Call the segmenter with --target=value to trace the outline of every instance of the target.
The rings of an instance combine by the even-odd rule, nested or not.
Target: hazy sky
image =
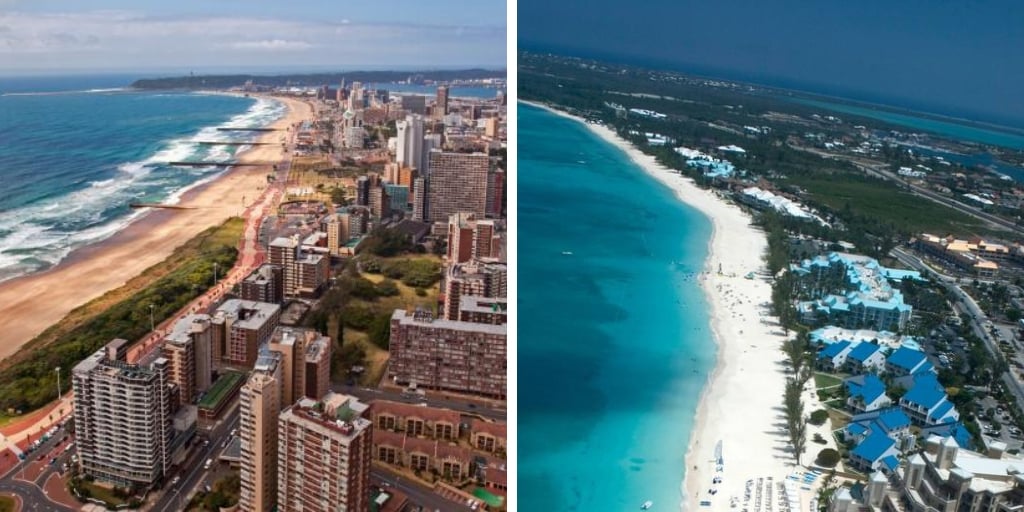
[[[1024,127],[1024,1],[1014,0],[755,0],[635,0],[520,0],[518,4],[519,47],[546,49],[701,71],[755,81],[764,81],[848,95],[853,90],[865,100],[896,99],[905,104],[956,114],[981,114],[993,119],[1012,120]]]
[[[177,69],[271,69],[275,67],[364,69],[395,67],[437,68],[475,66],[504,67],[506,58],[506,6],[503,1],[431,0],[346,1],[338,0],[165,0],[0,0],[0,74],[73,71],[127,71]]]

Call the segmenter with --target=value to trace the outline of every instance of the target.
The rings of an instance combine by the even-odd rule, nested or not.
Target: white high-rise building
[[[405,167],[409,167],[418,170],[423,169],[423,164],[424,156],[423,152],[424,138],[423,139],[424,131],[423,121],[421,117],[417,115],[408,115],[404,121],[400,121],[396,123],[398,136],[396,152],[396,162]]]
[[[76,439],[82,472],[99,480],[119,486],[150,486],[164,476],[172,463],[171,446],[173,435],[169,380],[170,362],[162,356],[147,366],[131,364],[124,361],[127,341],[117,338],[73,368],[74,411]]]

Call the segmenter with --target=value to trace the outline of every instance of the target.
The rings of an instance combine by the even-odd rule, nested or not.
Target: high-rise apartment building
[[[370,510],[369,474],[372,460],[372,422],[363,416],[368,406],[349,396],[330,393],[320,401],[304,399],[281,413],[278,424],[279,449],[278,510],[282,512],[323,511],[331,510],[358,512]]]
[[[294,238],[278,237],[269,244],[268,251],[268,263],[282,268],[283,278],[283,288],[282,292],[285,297],[294,296],[296,287],[295,276],[294,272],[289,273],[288,269],[293,267],[297,257],[299,248],[299,241]]]
[[[267,263],[260,266],[241,282],[241,299],[246,300],[279,304],[283,302],[284,297],[283,292],[284,284],[283,267]]]
[[[329,275],[330,263],[329,259],[318,253],[303,251],[300,243],[297,238],[278,237],[269,244],[269,264],[281,267],[283,271],[283,297],[300,297],[311,298],[316,296],[326,284]],[[331,241],[331,235],[328,231],[327,243],[329,248]]]
[[[428,182],[423,178],[416,178],[413,189],[413,204],[412,219],[421,222],[426,220],[427,206],[428,194],[427,196]]]
[[[426,112],[426,96],[418,95],[406,94],[401,96],[400,103],[402,109],[407,111],[411,114],[424,115]]]
[[[350,222],[350,215],[345,211],[332,214],[323,219],[321,223],[322,230],[327,233],[327,246],[330,254],[335,255],[340,254],[340,249],[346,245],[351,237],[349,224]]]
[[[497,138],[499,133],[499,119],[496,117],[487,118],[484,122],[484,132],[485,136],[492,138]]]
[[[361,206],[368,206],[369,202],[370,182],[368,176],[364,175],[358,177],[356,181],[356,205]]]
[[[429,179],[430,165],[430,152],[435,149],[443,149],[441,133],[431,133],[424,136],[422,149],[423,155],[421,162],[422,167],[419,171],[419,174]],[[442,125],[439,130],[443,132],[444,128]]]
[[[147,366],[129,364],[123,360],[126,340],[115,340],[74,367],[72,374],[73,384],[76,439],[82,472],[99,480],[121,486],[150,486],[165,475],[171,463],[172,422],[169,374],[169,361],[161,356]]]
[[[444,296],[444,304],[442,310],[442,317],[447,320],[473,321],[465,317],[468,313],[463,311],[470,303],[463,304],[464,300],[474,296],[476,303],[480,303],[479,299],[502,299],[507,297],[507,264],[495,262],[485,262],[478,260],[472,260],[465,263],[450,264],[447,269],[443,286]],[[491,300],[488,304],[499,304]]]
[[[446,255],[448,263],[462,263],[474,259],[500,259],[500,238],[495,221],[481,218],[475,214],[467,212],[460,212],[449,216],[447,231],[447,251]]]
[[[235,299],[230,299],[218,307],[211,320],[213,327],[213,359],[219,363],[249,368],[256,362],[260,347],[266,342],[279,323],[281,305],[268,303]]]
[[[175,323],[170,334],[164,340],[163,353],[170,363],[170,381],[177,385],[179,405],[190,404],[198,394],[209,388],[212,383],[214,332],[210,316],[205,314],[189,314]]]
[[[427,218],[429,222],[447,222],[450,215],[460,212],[467,212],[477,214],[482,218],[486,214],[487,180],[490,163],[489,157],[482,153],[465,154],[443,152],[439,150],[432,150],[430,154],[430,178],[427,194]]]
[[[330,339],[311,329],[287,327],[277,327],[269,340],[268,347],[270,351],[279,353],[281,357],[282,393],[283,405],[292,404],[303,397],[318,399],[326,393],[330,375]]]
[[[268,512],[275,509],[277,503],[278,433],[277,423],[282,404],[282,375],[281,354],[264,350],[257,361],[252,373],[240,392],[240,409],[239,432],[241,443],[241,487],[239,501],[240,509],[250,512]]]
[[[391,319],[389,375],[397,384],[414,384],[426,388],[474,394],[501,399],[507,396],[506,377],[507,361],[506,326],[433,319],[431,312],[419,310],[414,313],[396,309]]]
[[[389,205],[390,211],[409,212],[409,186],[390,184],[385,184],[384,187],[387,194]]]
[[[505,170],[494,168],[488,174],[485,214],[490,217],[503,217],[506,209],[506,179]]]
[[[449,87],[446,85],[440,85],[437,89],[434,111],[434,117],[441,119],[448,114],[449,92]]]
[[[387,191],[387,189],[382,186],[378,186],[370,189],[370,204],[369,204],[371,215],[382,219],[390,217],[391,203]]]

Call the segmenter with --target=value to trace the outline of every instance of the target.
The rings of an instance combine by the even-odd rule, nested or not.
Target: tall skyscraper
[[[281,413],[278,425],[279,448],[278,509],[282,512],[324,511],[333,510],[358,512],[370,510],[369,474],[372,460],[372,422],[363,416],[368,406],[349,396],[330,393],[320,401],[304,399]]]
[[[367,206],[369,202],[370,181],[368,176],[364,175],[358,177],[356,183],[356,204],[359,206]],[[401,144],[401,139],[398,140]]]
[[[480,153],[467,154],[443,152],[439,150],[432,150],[430,156],[430,179],[427,194],[427,202],[426,215],[429,222],[447,222],[450,215],[460,212],[468,212],[476,214],[482,218],[486,214],[487,181],[490,159],[486,154]]]
[[[442,137],[441,133],[432,133],[430,134],[424,135],[423,146],[422,168],[419,170],[421,175],[429,179],[430,165],[430,154],[433,149],[442,149]]]
[[[499,119],[496,117],[492,117],[485,120],[484,128],[485,128],[484,132],[485,136],[492,138],[497,138],[499,131]]]
[[[282,388],[281,354],[264,350],[260,355],[252,373],[240,392],[240,412],[239,433],[241,441],[241,486],[239,502],[241,510],[256,512],[268,512],[274,509],[277,503],[278,435],[277,420],[281,410]]]
[[[345,211],[330,215],[323,220],[322,225],[322,230],[326,232],[328,237],[327,246],[330,254],[335,255],[340,254],[340,248],[344,246],[351,238],[349,226],[349,213]]]
[[[491,217],[500,217],[504,216],[505,210],[505,176],[505,170],[498,168],[490,170],[488,174],[486,201],[486,214]]]
[[[329,260],[320,254],[303,250],[299,241],[295,238],[278,237],[269,244],[269,255],[268,259],[270,264],[280,266],[283,270],[283,296],[288,297],[298,297],[311,298],[316,296],[325,285],[329,276]],[[370,186],[370,178],[364,176],[368,191]],[[330,244],[330,233],[328,233],[328,244]]]
[[[421,95],[405,94],[401,96],[400,103],[402,109],[407,111],[411,114],[424,115],[426,112],[426,97]]]
[[[404,121],[396,122],[397,134],[396,162],[402,166],[418,170],[423,169],[423,145],[424,129],[422,116],[414,115],[408,115]]]
[[[435,107],[434,116],[439,119],[443,118],[448,112],[449,87],[446,85],[442,85],[437,88]]]
[[[84,473],[102,481],[121,486],[149,486],[164,476],[171,464],[172,420],[172,407],[169,389],[169,361],[161,356],[148,366],[128,364],[123,359],[126,340],[115,340],[74,367],[72,373],[74,397],[74,417],[80,468]]]
[[[210,387],[212,378],[213,364],[212,352],[214,331],[210,316],[205,314],[189,314],[175,323],[170,334],[164,339],[163,353],[170,363],[170,380],[178,386],[179,406],[191,403],[196,396]]]

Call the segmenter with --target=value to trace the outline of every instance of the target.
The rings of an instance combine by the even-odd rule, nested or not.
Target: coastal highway
[[[504,421],[507,416],[506,411],[484,407],[462,400],[455,400],[448,398],[440,398],[405,394],[401,392],[336,384],[332,384],[331,389],[336,392],[352,395],[363,401],[386,400],[411,404],[419,404],[424,403],[431,407],[443,408],[495,420]]]
[[[915,255],[914,255],[898,247],[891,250],[890,255],[909,267],[919,271],[924,275],[929,276],[935,279],[958,299],[953,308],[959,312],[965,312],[970,319],[970,327],[973,333],[980,339],[991,356],[996,358],[1000,351],[996,341],[984,327],[987,317],[971,296],[961,289],[957,284],[955,278],[937,272]],[[999,378],[1014,397],[1020,410],[1024,413],[1024,387],[1009,370],[1002,374]]]

